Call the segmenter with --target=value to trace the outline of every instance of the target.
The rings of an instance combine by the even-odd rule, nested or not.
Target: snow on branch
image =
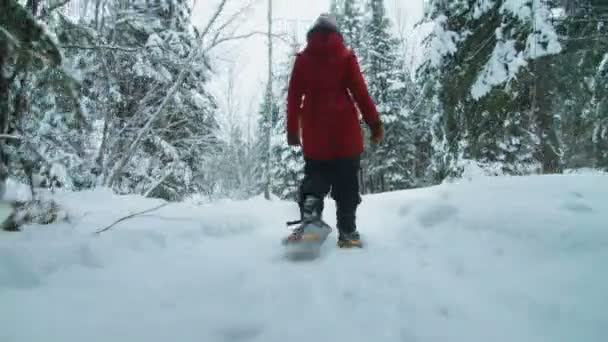
[[[0,139],[13,140],[22,140],[23,138],[21,136],[6,134],[0,134]]]
[[[111,187],[117,179],[141,142],[146,134],[150,131],[152,125],[161,115],[180,87],[181,87],[186,76],[190,71],[190,67],[195,60],[201,55],[207,52],[209,48],[203,47],[203,41],[218,18],[223,11],[228,0],[222,0],[200,36],[196,45],[201,48],[194,47],[191,51],[185,64],[180,71],[178,77],[170,88],[160,104],[133,140],[124,154],[113,169],[108,180],[107,186]]]

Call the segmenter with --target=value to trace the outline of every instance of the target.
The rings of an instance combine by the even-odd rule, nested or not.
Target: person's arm
[[[302,103],[302,98],[304,95],[304,82],[302,79],[302,61],[300,55],[297,55],[296,58],[289,83],[287,98],[287,137],[289,145],[300,145],[300,119]]]
[[[367,85],[364,79],[356,56],[352,52],[348,58],[349,75],[348,80],[348,87],[362,114],[363,118],[367,125],[371,127],[376,122],[381,121],[375,104],[370,96]]]

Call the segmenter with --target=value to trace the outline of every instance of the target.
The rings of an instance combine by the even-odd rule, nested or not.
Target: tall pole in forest
[[[272,53],[273,49],[272,42],[272,0],[268,0],[268,79],[266,92],[268,109],[267,110],[267,128],[266,137],[267,145],[266,176],[265,189],[264,194],[266,199],[270,201],[271,183],[271,144],[272,122],[273,105],[272,84]]]

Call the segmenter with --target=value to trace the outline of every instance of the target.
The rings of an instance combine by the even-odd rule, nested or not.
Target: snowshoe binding
[[[332,230],[330,226],[322,220],[319,211],[319,200],[313,197],[308,197],[302,205],[301,214],[301,219],[297,221],[287,222],[287,226],[300,225],[293,230],[291,234],[282,240],[282,244],[288,247],[288,253],[290,258],[301,259],[305,259],[317,257],[320,253],[320,247],[326,240]]]
[[[293,225],[300,224],[299,227],[295,228],[290,235],[283,239],[283,245],[298,243],[303,242],[311,242],[321,244],[325,241],[332,230],[330,226],[321,220],[317,220],[315,221],[300,221],[288,222],[288,225]]]

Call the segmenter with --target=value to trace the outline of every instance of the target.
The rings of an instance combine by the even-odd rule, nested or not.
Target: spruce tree
[[[340,10],[341,10],[338,23],[339,28],[343,35],[346,45],[353,49],[357,55],[363,55],[364,51],[362,46],[364,37],[364,31],[363,27],[364,23],[364,14],[362,8],[361,0],[343,0]]]
[[[272,172],[273,168],[272,164],[274,161],[271,154],[271,160],[268,162],[268,151],[271,147],[268,145],[269,141],[266,136],[267,132],[273,133],[276,126],[279,120],[280,110],[278,101],[273,101],[272,108],[268,100],[269,98],[268,94],[269,88],[265,86],[266,91],[265,91],[262,102],[258,111],[257,136],[254,152],[258,161],[255,172],[258,183],[254,186],[256,194],[263,193],[265,186],[265,182],[267,178],[267,163],[271,163],[270,169],[271,175],[271,191],[273,191],[273,187],[276,180],[272,176]],[[270,111],[270,124],[268,121],[268,114]],[[270,142],[272,145],[272,136]]]
[[[606,57],[608,50],[608,45],[601,37],[608,34],[608,25],[602,23],[600,19],[602,15],[601,6],[595,8],[586,0],[575,6],[566,6],[566,15],[556,20],[557,29],[562,39],[564,50],[556,59],[551,72],[556,78],[556,94],[552,99],[555,112],[561,117],[560,138],[563,142],[565,167],[573,169],[585,167],[601,167],[606,164],[601,162],[602,122],[603,113],[602,104],[606,96],[604,88]]]
[[[368,2],[366,10],[369,14],[364,24],[365,37],[363,44],[367,57],[366,61],[367,67],[364,73],[371,96],[376,103],[385,125],[385,140],[379,147],[367,146],[363,161],[364,173],[363,182],[365,192],[380,192],[411,187],[414,183],[413,167],[415,155],[414,137],[412,117],[405,107],[406,83],[406,75],[398,40],[391,35],[391,24],[387,16],[383,0],[373,0]]]
[[[30,2],[26,9],[16,2],[5,0],[0,7],[5,9],[0,15],[0,124],[3,133],[20,136],[20,139],[2,140],[1,157],[3,166],[9,166],[11,176],[24,182],[30,182],[33,171],[45,179],[42,183],[48,183],[50,178],[54,178],[55,182],[67,188],[79,187],[77,178],[85,178],[88,173],[83,147],[89,132],[89,118],[85,117],[84,104],[78,93],[78,83],[70,74],[70,60],[60,49],[59,44],[69,40],[74,41],[79,36],[90,39],[92,35],[88,32],[73,33],[79,28],[60,15],[47,15],[45,23],[31,14],[37,11]]]
[[[272,155],[274,159],[272,163],[273,192],[282,199],[297,200],[299,186],[303,176],[304,159],[301,147],[296,147],[288,146],[286,142],[286,115],[287,103],[286,103],[290,74],[292,70],[296,55],[299,49],[299,44],[294,40],[291,44],[291,51],[287,59],[279,65],[275,83],[278,87],[277,92],[279,101],[277,105],[280,113],[273,128],[273,138]]]
[[[561,143],[558,137],[559,120],[555,120],[549,100],[554,95],[552,75],[546,71],[554,63],[553,58],[562,51],[555,30],[551,23],[547,6],[537,0],[517,6],[508,1],[458,1],[429,1],[426,17],[435,27],[425,43],[430,57],[418,72],[430,96],[428,105],[429,115],[434,117],[434,168],[437,172],[438,180],[459,175],[467,160],[473,160],[492,173],[526,174],[538,170],[546,172],[559,172],[562,165]]]

